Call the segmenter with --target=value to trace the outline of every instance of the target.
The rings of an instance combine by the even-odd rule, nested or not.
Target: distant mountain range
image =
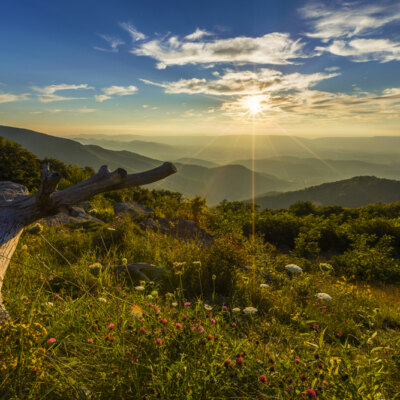
[[[252,152],[253,140],[252,135],[227,135],[193,136],[189,135],[183,136],[149,136],[131,135],[108,136],[81,135],[75,139],[85,144],[91,143],[115,150],[120,149],[133,151],[151,157],[176,160],[183,157],[191,157],[221,164],[229,164],[234,163],[238,160],[252,159]],[[357,160],[375,163],[382,163],[397,162],[400,151],[400,136],[352,137],[332,137],[309,139],[301,137],[282,135],[256,135],[254,139],[255,149],[254,154],[256,159],[262,159],[289,156],[304,158],[317,158],[340,160]],[[141,142],[150,142],[149,148],[143,148]],[[166,147],[157,147],[153,144],[163,145]]]
[[[73,140],[53,136],[29,130],[4,126],[0,126],[0,136],[18,143],[40,158],[50,157],[58,159],[69,164],[77,164],[82,167],[90,166],[96,169],[102,165],[106,164],[112,169],[120,167],[124,168],[129,172],[138,172],[160,165],[162,161],[125,150],[119,151],[105,149],[97,145],[84,145]],[[224,199],[233,200],[240,200],[251,197],[251,190],[253,174],[251,170],[243,166],[237,165],[228,165],[220,167],[209,167],[177,162],[178,173],[162,181],[149,186],[176,191],[178,191],[189,197],[199,195],[207,198],[209,204],[216,204]],[[256,195],[270,191],[291,189],[290,182],[277,178],[273,175],[256,172],[254,176],[256,191]],[[215,165],[209,161],[209,165]],[[198,165],[202,160],[197,161]]]
[[[372,176],[359,176],[354,178],[319,185],[300,190],[283,193],[265,195],[256,197],[255,202],[261,207],[275,209],[286,208],[298,201],[310,201],[318,205],[337,205],[345,207],[359,207],[378,202],[387,203],[400,201],[400,181],[396,180],[383,179]]]

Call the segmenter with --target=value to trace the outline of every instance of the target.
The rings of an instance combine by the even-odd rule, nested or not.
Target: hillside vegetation
[[[49,227],[42,223],[42,228],[24,232],[4,282],[4,297],[13,320],[0,329],[0,398],[85,399],[337,399],[394,399],[400,395],[400,303],[400,238],[399,203],[350,209],[338,206],[318,207],[309,202],[298,202],[286,210],[258,210],[253,216],[250,204],[225,201],[210,209],[201,198],[186,199],[180,193],[135,188],[97,196],[90,201],[91,212],[106,224],[65,225],[61,227]],[[152,209],[155,216],[193,220],[214,236],[214,243],[205,245],[196,240],[181,240],[146,227],[141,216],[133,220],[129,214],[114,215],[113,204],[122,201],[135,201]],[[162,266],[165,272],[160,279],[148,280],[126,273],[116,274],[101,265],[124,265],[134,262],[144,262]]]
[[[400,181],[379,178],[372,176],[359,176],[353,178],[330,183],[326,183],[300,190],[283,193],[271,194],[256,197],[256,203],[262,207],[275,209],[286,208],[298,201],[310,201],[320,205],[336,205],[346,207],[359,207],[378,202],[387,203],[400,201]]]

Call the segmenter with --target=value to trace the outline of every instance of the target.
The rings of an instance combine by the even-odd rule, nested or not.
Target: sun
[[[262,100],[263,100],[262,96],[249,96],[244,99],[243,104],[244,108],[246,109],[248,113],[254,116],[261,112],[263,109],[262,104]]]

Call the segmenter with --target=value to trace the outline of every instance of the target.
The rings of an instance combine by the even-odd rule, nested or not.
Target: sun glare
[[[244,106],[252,116],[256,115],[262,111],[262,98],[259,96],[250,96],[245,99],[243,104]]]

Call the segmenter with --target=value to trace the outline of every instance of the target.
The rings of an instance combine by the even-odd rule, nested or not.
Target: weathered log
[[[84,181],[60,191],[55,190],[62,176],[50,170],[49,164],[45,164],[42,171],[42,180],[38,191],[33,195],[28,195],[25,186],[9,183],[11,185],[15,185],[16,190],[7,193],[0,198],[0,323],[8,319],[8,314],[4,306],[1,295],[2,284],[10,261],[24,227],[41,218],[54,215],[60,212],[67,212],[73,206],[97,194],[109,191],[147,184],[163,179],[176,172],[176,167],[171,163],[167,162],[158,167],[141,173],[129,174],[123,169],[119,168],[111,173],[107,166],[102,166],[96,174]]]

